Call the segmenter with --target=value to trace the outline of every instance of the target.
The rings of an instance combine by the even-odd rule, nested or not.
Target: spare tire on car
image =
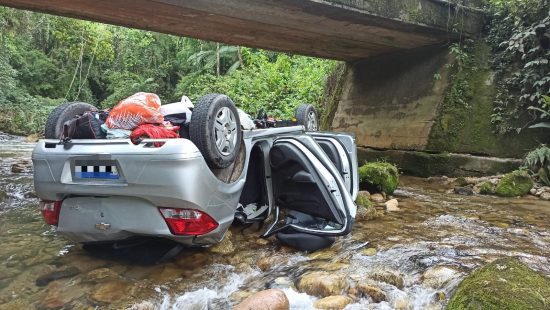
[[[63,134],[63,126],[65,122],[72,119],[76,116],[84,113],[88,111],[97,111],[96,107],[88,103],[82,102],[67,102],[60,105],[53,110],[48,117],[46,122],[45,129],[45,139],[60,139]]]
[[[316,110],[314,106],[310,104],[301,104],[296,108],[295,115],[296,121],[298,125],[303,125],[306,131],[319,131],[319,126],[318,115]]]
[[[232,100],[226,95],[213,93],[203,96],[195,105],[192,114],[189,131],[191,141],[195,144],[202,154],[209,167],[215,169],[221,169],[226,168],[233,163],[241,147],[242,131],[237,109]]]

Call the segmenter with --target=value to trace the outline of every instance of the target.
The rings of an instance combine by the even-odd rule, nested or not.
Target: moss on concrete
[[[372,162],[365,164],[358,169],[360,181],[361,185],[371,191],[380,191],[388,194],[392,194],[399,184],[399,172],[396,166],[390,163],[384,162]]]
[[[495,82],[489,66],[489,62],[491,55],[489,47],[484,42],[478,41],[465,51],[467,55],[467,61],[463,61],[461,66],[454,62],[452,78],[440,108],[439,114],[431,130],[426,150],[479,154],[503,157],[522,157],[524,153],[538,145],[537,136],[541,132],[534,130],[525,130],[519,134],[513,133],[502,135],[494,133],[495,128],[491,123],[491,117],[493,113],[495,92]]]
[[[485,182],[481,184],[479,188],[479,193],[483,195],[489,195],[494,194],[494,187],[492,183],[488,182]]]
[[[550,304],[550,279],[532,270],[516,259],[511,258],[497,260],[475,271],[463,280],[448,303],[446,310],[455,310],[482,309],[486,310],[529,309],[548,309]]]
[[[437,175],[443,175],[455,177],[466,176],[477,176],[501,174],[518,169],[523,161],[516,159],[508,159],[474,156],[463,154],[437,153],[430,153],[415,151],[389,150],[377,150],[369,148],[358,147],[357,151],[359,162],[386,161],[397,165],[404,174],[423,177],[427,177]]]
[[[526,195],[530,190],[533,186],[533,182],[531,178],[527,172],[522,170],[517,170],[504,175],[501,179],[496,186],[495,190],[495,194],[499,196],[506,197],[513,197]]]

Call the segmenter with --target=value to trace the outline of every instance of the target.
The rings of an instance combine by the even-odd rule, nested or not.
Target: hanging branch
[[[83,37],[81,34],[81,44],[80,57],[79,62],[78,62],[76,67],[70,84],[66,94],[64,98],[68,98],[70,91],[74,82],[79,68],[82,64],[82,60],[84,48],[84,44]]]

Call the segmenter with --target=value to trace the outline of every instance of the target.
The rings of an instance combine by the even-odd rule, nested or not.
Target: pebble
[[[373,193],[370,197],[371,201],[372,201],[376,203],[381,203],[385,202],[385,200],[382,194],[378,193],[374,194]]]
[[[395,211],[396,211],[400,210],[398,206],[398,200],[396,199],[391,199],[386,202],[385,203],[386,211],[390,212]]]
[[[453,191],[457,194],[460,195],[470,196],[474,194],[473,189],[469,187],[455,187]]]
[[[318,300],[314,302],[314,307],[317,309],[337,310],[341,310],[345,308],[348,304],[352,303],[353,301],[350,297],[341,295],[336,295],[332,296],[329,296]]]
[[[550,192],[545,192],[541,193],[539,197],[541,198],[539,199],[546,200],[550,200]]]

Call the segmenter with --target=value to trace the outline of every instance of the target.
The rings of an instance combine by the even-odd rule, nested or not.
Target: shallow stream
[[[351,235],[341,239],[329,249],[307,254],[280,246],[275,239],[264,240],[257,238],[260,232],[252,228],[234,227],[228,242],[222,250],[188,249],[169,261],[161,264],[144,265],[140,256],[153,255],[153,247],[129,257],[111,256],[109,251],[89,252],[57,235],[54,230],[44,223],[37,208],[38,201],[33,195],[31,167],[24,162],[29,160],[33,145],[21,138],[0,134],[0,309],[228,309],[253,292],[273,287],[282,288],[290,300],[291,309],[311,309],[317,297],[298,292],[296,283],[304,273],[319,270],[344,276],[351,286],[362,281],[369,281],[386,293],[386,301],[376,303],[368,297],[358,298],[345,309],[442,309],[459,281],[475,268],[500,257],[516,256],[533,268],[550,276],[550,203],[534,197],[505,199],[488,196],[462,196],[447,193],[450,185],[405,176],[396,194],[401,211],[391,212],[376,220],[357,222]],[[379,274],[393,274],[394,281],[380,279]],[[18,163],[24,168],[12,173],[12,166]],[[48,279],[48,275],[61,275],[60,279]]]

